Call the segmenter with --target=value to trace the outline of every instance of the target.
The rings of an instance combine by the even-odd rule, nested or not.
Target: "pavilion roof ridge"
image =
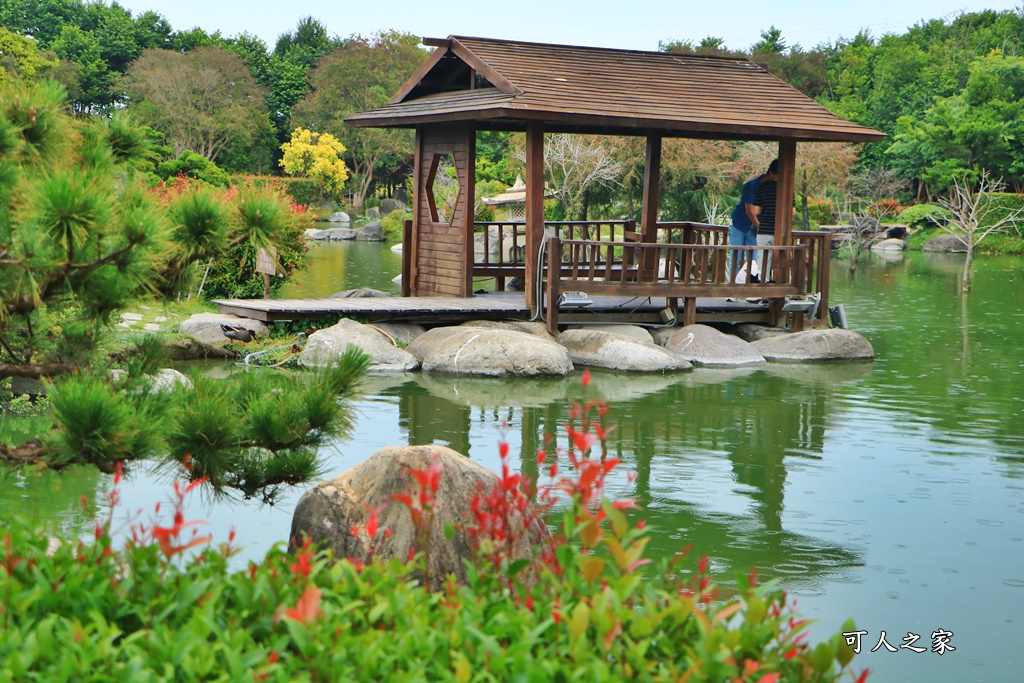
[[[524,130],[529,123],[541,123],[548,132],[577,132],[617,135],[657,134],[684,137],[720,137],[724,139],[792,139],[832,141],[877,141],[885,136],[879,131],[844,119],[754,62],[744,58],[552,44],[452,35],[445,40],[429,40],[438,48],[386,106],[346,118],[352,126],[411,127],[426,123],[473,121],[478,129]]]

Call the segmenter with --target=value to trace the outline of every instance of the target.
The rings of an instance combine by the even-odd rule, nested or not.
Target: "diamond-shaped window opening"
[[[439,153],[432,156],[428,173],[425,182],[425,192],[432,223],[450,223],[456,207],[461,188],[458,179],[453,155],[449,153]]]

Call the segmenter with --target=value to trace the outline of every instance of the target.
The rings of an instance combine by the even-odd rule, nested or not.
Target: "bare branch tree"
[[[937,203],[951,214],[947,222],[940,222],[929,215],[930,220],[945,231],[957,238],[966,247],[966,256],[962,277],[962,293],[969,293],[971,286],[971,272],[974,253],[977,246],[990,235],[1005,228],[1009,227],[1017,229],[1024,211],[1024,206],[1009,211],[1001,217],[994,214],[1001,208],[992,195],[1002,190],[1004,186],[1001,178],[993,181],[986,171],[981,174],[976,189],[972,189],[965,179],[954,177],[948,196],[937,198]]]
[[[608,187],[618,184],[622,171],[620,164],[616,162],[610,149],[598,137],[568,134],[551,134],[545,136],[544,153],[545,173],[551,184],[552,192],[564,207],[568,217],[577,217],[583,207],[587,192],[594,184]],[[525,164],[525,147],[513,150],[513,155]]]

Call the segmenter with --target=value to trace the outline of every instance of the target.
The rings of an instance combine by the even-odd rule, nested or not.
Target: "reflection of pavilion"
[[[616,427],[608,449],[636,473],[634,496],[648,509],[647,518],[663,532],[677,530],[686,543],[696,542],[701,552],[729,559],[737,570],[755,566],[766,569],[786,563],[802,574],[820,573],[859,563],[851,550],[788,532],[783,527],[787,457],[823,458],[831,394],[870,372],[870,363],[814,366],[770,366],[749,373],[742,381],[731,381],[716,371],[650,376],[594,372],[587,396],[608,400]],[[545,434],[558,434],[565,420],[565,407],[581,393],[578,380],[564,379],[525,382],[423,375],[408,383],[399,394],[400,424],[407,431],[410,444],[441,443],[470,455],[470,428],[478,412],[494,411],[495,425],[506,416],[522,440],[522,474],[535,480],[539,470],[532,456],[544,441]],[[750,513],[711,512],[687,494],[687,481],[701,487],[701,465],[720,453],[728,457],[728,494],[748,498],[752,504]],[[675,468],[694,469],[667,491],[652,480],[652,470]],[[679,549],[670,545],[668,532],[652,541],[657,552],[669,554]],[[700,406],[693,410],[679,410],[679,406]]]

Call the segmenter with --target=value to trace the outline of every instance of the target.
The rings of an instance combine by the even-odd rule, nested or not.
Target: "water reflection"
[[[712,554],[722,569],[745,571],[755,565],[770,574],[799,574],[806,585],[816,584],[819,576],[862,563],[857,549],[784,529],[787,461],[824,458],[826,432],[836,405],[829,396],[869,375],[872,365],[785,366],[731,371],[703,370],[690,374],[640,375],[594,372],[586,397],[607,399],[616,425],[608,447],[636,476],[631,484],[624,472],[613,483],[617,495],[635,497],[648,511],[649,521],[659,530],[650,546],[657,555],[670,556],[685,542],[696,542],[703,553]],[[493,457],[494,442],[478,437],[478,425],[509,424],[507,438],[518,446],[523,475],[536,480],[540,471],[534,453],[546,444],[558,446],[569,403],[581,396],[579,377],[531,381],[412,374],[405,379],[378,380],[391,385],[375,387],[377,397],[392,396],[397,401],[398,423],[408,445],[438,443],[483,461]],[[748,501],[737,505],[737,495]]]

